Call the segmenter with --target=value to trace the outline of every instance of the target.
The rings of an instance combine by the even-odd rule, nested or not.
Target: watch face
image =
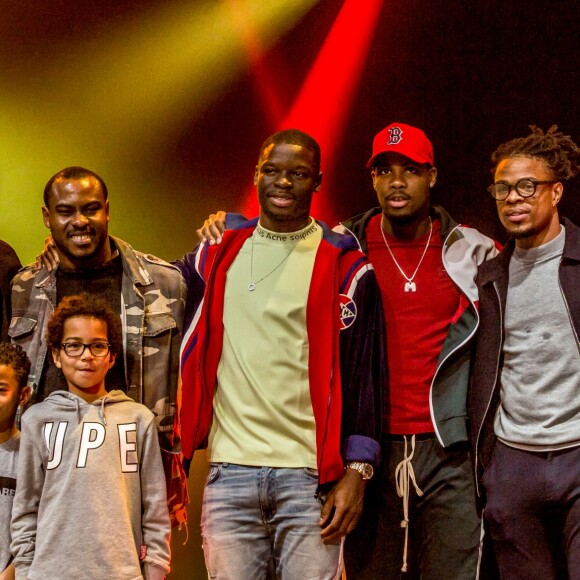
[[[359,472],[363,479],[363,480],[367,480],[373,477],[374,473],[373,465],[361,462],[352,462],[347,466]]]
[[[364,480],[372,478],[374,471],[372,465],[369,464],[365,464],[363,468],[363,476]]]

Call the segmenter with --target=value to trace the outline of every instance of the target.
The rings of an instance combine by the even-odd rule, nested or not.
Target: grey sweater
[[[580,364],[579,347],[559,282],[558,272],[564,246],[565,235],[563,227],[560,235],[543,245],[525,250],[516,247],[509,264],[509,283],[505,313],[505,339],[503,349],[504,358],[501,373],[501,401],[495,421],[495,433],[500,440],[511,446],[532,451],[549,451],[580,445]]]
[[[169,547],[170,525],[167,507],[165,482],[153,414],[143,405],[136,403],[119,390],[89,404],[70,392],[55,391],[44,402],[33,406],[23,415],[17,489],[13,508],[11,545],[17,577],[35,580],[96,579],[135,580],[141,578],[161,579],[169,570]]]
[[[20,439],[20,432],[17,433],[0,445],[0,573],[7,567],[12,558],[10,551],[10,524],[13,502],[16,486],[17,468]]]

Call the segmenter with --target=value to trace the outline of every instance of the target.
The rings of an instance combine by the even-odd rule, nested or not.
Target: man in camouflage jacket
[[[96,247],[106,246],[108,262],[117,257],[122,264],[120,304],[124,339],[124,382],[128,396],[145,405],[155,414],[167,483],[169,511],[174,525],[186,519],[185,506],[188,500],[185,477],[182,470],[179,455],[181,449],[177,410],[179,350],[186,292],[185,283],[177,268],[151,255],[135,251],[129,244],[108,234],[108,204],[105,186],[95,173],[78,168],[69,168],[56,174],[47,185],[43,213],[59,254],[60,266],[76,267],[84,257],[81,253],[92,243]],[[20,271],[12,283],[12,318],[9,333],[12,342],[22,345],[33,364],[27,381],[32,389],[32,402],[38,401],[42,374],[46,372],[47,348],[44,338],[48,321],[57,303],[58,268],[51,271],[31,265]],[[91,262],[82,264],[87,270],[101,268],[107,261],[94,249]],[[61,182],[71,185],[72,195],[62,186]]]

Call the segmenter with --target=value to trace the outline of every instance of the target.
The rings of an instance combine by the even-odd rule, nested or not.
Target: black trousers
[[[405,442],[384,437],[382,442],[383,462],[380,471],[367,485],[363,515],[354,532],[345,539],[345,566],[348,580],[400,579],[447,580],[476,580],[480,558],[481,536],[481,522],[476,511],[474,483],[470,458],[466,444],[445,450],[432,435],[417,441],[411,463],[417,484],[424,495],[418,496],[411,481],[409,486],[408,537],[407,573],[402,572],[405,544],[405,528],[400,525],[404,518],[403,499],[397,495],[395,476],[396,469],[405,456]],[[407,458],[411,450],[411,437],[407,435]]]
[[[501,577],[511,580],[549,580],[560,579],[580,580],[580,446],[552,452],[529,452],[510,447],[498,441],[490,464],[483,475],[482,481],[486,490],[487,501],[484,514],[491,534]]]

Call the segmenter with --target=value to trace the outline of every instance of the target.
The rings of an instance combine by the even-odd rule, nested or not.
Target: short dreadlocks
[[[568,181],[580,173],[580,148],[570,137],[558,131],[557,125],[553,125],[546,132],[534,125],[530,125],[531,133],[526,137],[514,139],[499,146],[496,151],[492,154],[491,159],[495,169],[500,162],[504,159],[518,156],[539,158],[543,159],[558,181]]]

